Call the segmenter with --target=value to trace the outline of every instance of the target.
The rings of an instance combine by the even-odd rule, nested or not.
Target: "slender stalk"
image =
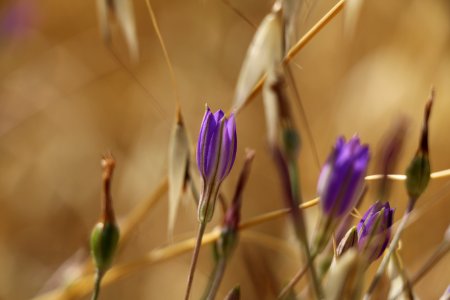
[[[193,280],[199,253],[205,229],[207,224],[205,220],[204,220],[200,222],[200,223],[198,232],[195,246],[194,251],[192,258],[191,263],[188,279],[186,292],[185,296],[185,300],[188,300],[190,296],[190,292],[192,287]]]
[[[163,199],[163,195],[167,192],[168,188],[168,178],[166,177],[161,180],[161,181],[156,188],[147,199],[140,201],[138,205],[127,215],[124,221],[120,224],[121,230],[121,237],[119,241],[119,248],[125,245],[134,229],[139,225],[158,202]]]
[[[236,7],[228,0],[222,0],[223,3],[228,7],[237,15],[244,21],[249,25],[255,30],[257,29],[257,26],[247,17]]]
[[[304,123],[306,134],[311,144],[311,147],[317,168],[320,170],[321,166],[318,150],[312,131],[306,112],[306,111],[299,93],[293,73],[290,66],[286,64],[285,68],[287,76],[291,84],[296,99],[296,103],[298,104],[299,111],[301,115],[301,119]]]
[[[166,63],[168,67],[172,83],[172,85],[174,89],[175,98],[178,103],[180,102],[179,90],[174,70],[165,45],[164,40],[160,31],[158,23],[152,7],[151,4],[150,0],[145,0],[150,17],[154,28],[161,46],[164,56]]]
[[[103,276],[103,273],[97,270],[96,272],[94,286],[92,295],[91,300],[97,300],[100,292],[101,281]]]
[[[301,227],[302,227],[301,231],[296,230],[297,235],[305,255],[309,272],[311,277],[315,296],[319,299],[323,298],[323,290],[317,275],[317,273],[313,263],[314,257],[311,253],[310,246],[308,240],[306,226],[304,219],[302,215],[303,213],[296,208],[291,211],[296,212],[292,215],[301,215],[297,219],[302,223]],[[302,202],[302,197],[300,192],[298,168],[297,167],[296,161],[292,161],[289,163],[290,167],[290,176],[293,183],[292,186],[292,192],[297,195],[293,196],[298,199],[297,205]]]
[[[364,300],[370,300],[371,296],[379,282],[388,264],[390,257],[397,247],[399,241],[402,233],[409,218],[411,214],[412,208],[408,208],[408,209],[403,216],[401,221],[397,229],[396,233],[391,242],[389,248],[388,253],[384,256],[382,261],[369,287],[369,288],[364,297]]]
[[[431,256],[425,263],[419,271],[412,276],[411,281],[411,285],[414,285],[422,279],[424,275],[434,267],[450,250],[450,242],[446,241],[442,242],[444,243],[441,243]]]
[[[410,286],[406,285],[391,299],[395,299],[394,300],[401,296],[401,295],[407,288],[411,288],[423,278],[423,276],[427,274],[450,250],[450,241],[443,241],[438,247],[417,272],[414,274],[409,282]]]
[[[294,227],[294,231],[299,242],[302,252],[309,265],[312,260],[307,236],[306,232],[307,232],[302,212],[297,209],[298,203],[302,202],[301,192],[300,190],[298,169],[296,163],[296,154],[288,155],[287,161],[284,157],[280,149],[276,146],[272,148],[273,153],[273,157],[278,168],[280,174],[284,192],[286,205],[290,208],[290,214]],[[323,292],[314,267],[308,268],[313,286],[315,298],[319,299],[322,298]]]
[[[225,260],[227,259],[222,257],[217,261],[214,270],[213,274],[210,278],[210,281],[208,285],[204,295],[202,298],[204,300],[211,300],[215,299],[218,290],[224,274],[225,272],[227,260]]]
[[[314,253],[311,256],[311,260],[307,262],[307,264],[297,272],[294,276],[289,282],[282,290],[278,296],[278,299],[283,299],[291,289],[295,286],[308,270],[311,265],[313,264],[315,259],[317,255],[318,254]]]
[[[413,294],[411,281],[408,278],[402,265],[398,252],[395,252],[392,257],[392,260],[403,282],[403,286],[401,290],[397,295],[401,295],[403,291],[407,292],[406,298],[410,300],[414,300],[414,296]],[[398,297],[399,296],[395,296],[394,299]]]

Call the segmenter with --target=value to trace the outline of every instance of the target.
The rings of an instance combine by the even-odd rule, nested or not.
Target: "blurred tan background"
[[[100,156],[110,149],[118,161],[112,190],[117,214],[120,218],[149,195],[166,174],[168,138],[175,111],[175,101],[167,67],[143,0],[134,1],[140,53],[140,62],[131,63],[123,36],[117,26],[113,26],[113,46],[111,50],[102,43],[98,27],[95,1],[21,0],[9,2],[2,0],[0,4],[2,23],[0,47],[0,299],[28,299],[36,295],[62,263],[87,243],[87,237],[99,214]],[[365,0],[353,36],[345,28],[344,12],[340,14],[299,53],[291,64],[321,161],[325,159],[337,136],[358,134],[376,150],[378,143],[395,119],[404,116],[410,120],[409,135],[396,174],[403,172],[417,145],[424,104],[432,84],[436,87],[437,97],[431,120],[430,146],[433,171],[450,168],[449,140],[450,89],[450,1]],[[196,139],[206,101],[214,110],[230,108],[239,69],[254,30],[220,0],[152,0],[154,9],[173,64],[180,89],[182,110],[191,136]],[[256,148],[257,154],[243,204],[243,220],[282,207],[278,178],[267,150],[262,102],[259,97],[238,116],[238,154],[234,170],[223,185],[224,195],[231,198],[246,147]],[[279,284],[286,282],[301,264],[285,218],[255,227],[252,231],[277,239],[279,247],[272,249],[258,245],[243,236],[226,273],[219,295],[219,300],[233,285],[242,284],[243,299],[262,298],[250,278],[268,275],[248,272],[249,258],[262,269],[270,269]],[[404,233],[402,254],[407,269],[412,275],[439,243],[450,220],[450,179],[435,179],[418,205],[422,212],[419,218]],[[180,299],[183,293],[191,255],[187,254],[148,268],[102,290],[101,299]],[[117,261],[125,262],[141,256],[147,251],[167,243],[167,201],[163,198],[140,226]],[[450,283],[450,257],[448,256],[415,287],[421,299],[436,299]],[[310,142],[304,133],[301,160],[303,192],[306,199],[314,198],[318,169]],[[301,36],[335,4],[332,0],[310,1],[304,5],[298,24],[297,37]],[[194,205],[189,197],[189,204],[181,207],[175,230],[176,239],[193,235],[197,226]],[[252,0],[230,1],[256,25],[271,8],[271,1]],[[211,268],[211,251],[206,248],[201,251],[200,263],[194,284],[194,295],[200,294]],[[406,198],[402,183],[394,183],[394,193],[390,203],[397,208],[397,219],[403,214]],[[8,30],[7,15],[15,4],[21,7],[20,29]],[[370,193],[363,208],[374,200]]]

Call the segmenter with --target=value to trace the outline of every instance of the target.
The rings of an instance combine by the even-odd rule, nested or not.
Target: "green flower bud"
[[[95,265],[99,272],[104,273],[111,265],[117,246],[119,239],[119,228],[113,223],[106,223],[100,222],[95,225],[92,231],[90,240],[90,244],[91,252]]]
[[[407,178],[406,181],[406,187],[410,200],[408,210],[412,210],[417,199],[425,190],[429,183],[431,171],[430,170],[428,137],[429,127],[429,120],[434,99],[434,88],[431,91],[430,97],[425,107],[424,114],[424,118],[420,140],[418,149],[416,154],[412,160],[406,171]]]
[[[427,153],[419,151],[413,159],[408,167],[406,171],[407,178],[406,183],[407,192],[411,199],[417,199],[425,190],[428,185],[430,178],[430,174],[431,174],[429,158]]]

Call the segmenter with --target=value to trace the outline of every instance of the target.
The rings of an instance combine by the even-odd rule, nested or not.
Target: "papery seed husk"
[[[325,287],[326,300],[356,299],[360,299],[362,288],[362,277],[359,271],[360,269],[360,257],[355,249],[350,249],[333,265],[331,266]]]
[[[173,233],[178,207],[182,198],[183,190],[186,183],[186,176],[189,166],[190,150],[188,138],[186,129],[181,119],[181,115],[179,115],[178,120],[173,127],[169,144],[168,163],[169,198],[168,226],[168,230],[170,237]]]
[[[277,75],[272,71],[270,71],[267,78],[264,83],[263,90],[263,101],[266,120],[267,134],[269,144],[274,144],[278,139],[278,135],[280,118],[279,113],[280,115],[279,105],[277,96],[271,86],[277,81]]]
[[[129,0],[113,0],[116,16],[116,17],[124,35],[130,54],[132,61],[136,62],[139,57],[139,51],[137,35],[136,30],[135,19],[133,7],[133,2]]]
[[[235,97],[233,106],[237,111],[244,105],[254,87],[264,74],[265,73],[275,66],[281,63],[283,55],[283,41],[282,18],[280,12],[272,12],[266,16],[258,28],[249,47],[240,72],[237,84]]]

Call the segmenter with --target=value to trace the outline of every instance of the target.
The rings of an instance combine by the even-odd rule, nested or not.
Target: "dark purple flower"
[[[196,155],[198,167],[203,179],[203,190],[199,205],[199,217],[201,220],[206,219],[207,221],[211,219],[217,193],[221,183],[229,173],[234,163],[236,154],[237,144],[236,127],[234,115],[232,113],[228,119],[222,110],[218,110],[214,115],[207,106],[206,111],[202,123],[199,136]]]
[[[383,204],[378,201],[372,205],[364,215],[357,226],[358,240],[358,246],[360,251],[367,253],[368,261],[373,261],[381,256],[388,245],[391,234],[391,228],[393,221],[393,215],[395,210],[391,208],[388,202]]]
[[[318,192],[323,211],[325,215],[336,217],[340,217],[345,215],[355,206],[363,191],[365,177],[370,157],[369,150],[367,145],[361,145],[358,137],[354,136],[347,143],[343,137],[338,138],[335,146],[325,165],[323,167],[321,171],[318,183]]]

